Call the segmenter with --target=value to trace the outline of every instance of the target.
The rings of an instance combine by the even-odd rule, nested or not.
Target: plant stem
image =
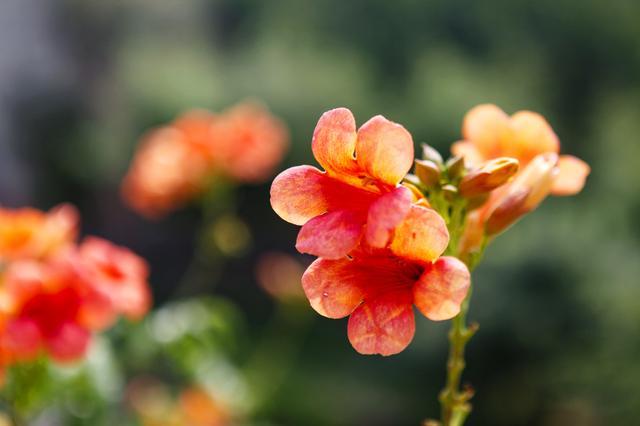
[[[440,394],[439,399],[442,407],[441,420],[443,426],[458,426],[462,425],[471,410],[471,406],[468,402],[474,394],[471,388],[460,389],[461,377],[463,371],[465,367],[464,352],[466,344],[478,329],[477,323],[466,327],[466,319],[471,293],[471,288],[462,304],[460,313],[452,320],[452,325],[449,334],[450,347],[447,365],[447,378],[445,387]]]

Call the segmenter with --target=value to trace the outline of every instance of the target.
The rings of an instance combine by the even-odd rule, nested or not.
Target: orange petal
[[[402,126],[379,115],[374,117],[361,126],[358,132],[356,149],[357,161],[361,168],[365,170],[369,175],[393,186],[397,185],[412,167],[414,156],[413,140],[409,132]]]
[[[312,150],[315,157],[322,167],[331,174],[339,174],[352,172],[358,168],[354,156],[357,136],[356,131],[356,122],[351,111],[345,108],[337,108],[324,113],[319,120],[314,131],[312,142]]]
[[[56,335],[47,337],[47,348],[52,358],[59,362],[71,362],[79,359],[86,353],[89,343],[91,335],[87,330],[73,323],[69,322],[62,325]]]
[[[415,330],[415,324],[410,292],[404,291],[389,292],[381,295],[360,305],[350,316],[348,324],[348,338],[354,348],[361,354],[379,354],[385,356],[396,354],[405,349],[413,338]]]
[[[366,239],[369,245],[379,248],[385,247],[389,240],[392,232],[399,223],[405,218],[409,211],[412,199],[412,194],[409,189],[401,186],[396,188],[392,191],[380,197],[370,206],[368,214],[366,233]]]
[[[435,321],[445,320],[455,317],[460,311],[460,307],[467,294],[470,284],[470,273],[465,264],[456,258],[447,256],[440,258],[426,269],[413,288],[414,302],[417,308],[428,318]]]
[[[391,250],[397,255],[414,260],[425,262],[430,262],[438,258],[445,250],[449,242],[449,234],[444,220],[438,213],[431,209],[412,205],[407,217],[397,226],[391,245]]]
[[[480,165],[485,160],[483,156],[476,147],[473,142],[465,141],[459,141],[454,143],[451,147],[451,151],[454,156],[459,156],[464,157],[466,165],[470,167],[476,167]]]
[[[278,175],[271,186],[271,206],[280,217],[289,222],[301,226],[311,219],[326,212],[328,207],[328,202],[323,193],[323,188],[329,179],[326,174],[311,166],[304,165],[287,169]]]
[[[343,257],[350,253],[358,244],[363,232],[364,218],[360,215],[354,212],[347,210],[341,210],[330,212],[312,219],[303,226],[299,232],[296,244],[296,249],[302,253],[307,253],[312,255],[329,259],[338,259]]]
[[[576,157],[568,155],[564,155],[559,157],[558,165],[559,173],[554,182],[551,191],[553,195],[563,196],[574,195],[580,192],[584,186],[587,177],[591,170],[589,165],[585,162]]]
[[[498,107],[492,104],[482,104],[471,109],[464,117],[462,133],[465,140],[470,141],[483,156],[486,160],[500,155],[502,140],[509,135],[509,116],[502,110]]]
[[[513,133],[513,146],[519,154],[517,156],[524,164],[539,154],[548,153],[558,153],[560,146],[558,138],[549,124],[543,116],[537,113],[529,111],[520,111],[511,116],[511,126]]]
[[[359,280],[360,276],[354,268],[353,261],[349,259],[332,260],[324,259],[318,259],[311,264],[302,277],[302,285],[305,293],[313,309],[323,316],[330,318],[342,318],[350,314],[363,301],[363,292]]]

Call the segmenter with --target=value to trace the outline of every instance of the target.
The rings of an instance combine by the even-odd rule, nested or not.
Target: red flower
[[[6,273],[3,290],[10,303],[10,315],[0,336],[0,346],[12,357],[11,361],[29,359],[36,355],[43,349],[55,360],[61,362],[73,361],[83,356],[87,349],[91,334],[88,326],[81,321],[84,297],[87,292],[85,285],[74,273],[62,263],[51,265],[29,261],[19,261],[11,264]]]
[[[302,225],[296,246],[299,251],[330,259],[342,258],[357,247],[363,237],[367,244],[377,248],[385,247],[389,241],[393,230],[416,206],[412,206],[412,194],[410,190],[398,185],[413,164],[413,144],[411,136],[405,128],[380,116],[373,117],[356,131],[355,119],[349,109],[339,108],[326,112],[320,119],[313,134],[312,149],[315,157],[324,168],[325,173],[312,166],[301,166],[290,168],[275,178],[271,190],[271,204],[276,213],[285,220],[296,225]]]
[[[394,355],[405,349],[412,340],[415,330],[414,315],[412,305],[416,306],[421,313],[431,320],[447,320],[457,315],[470,285],[470,274],[465,265],[455,257],[433,257],[421,261],[413,260],[395,255],[389,250],[361,251],[354,252],[353,257],[335,260],[317,259],[303,275],[303,288],[313,308],[322,315],[331,318],[350,316],[348,324],[348,338],[355,349],[362,354]]]
[[[90,312],[94,328],[102,328],[111,324],[117,314],[122,314],[133,320],[137,320],[143,317],[151,307],[151,294],[147,280],[148,276],[148,267],[144,260],[126,248],[117,246],[103,239],[94,237],[87,237],[78,248],[75,261],[78,272],[85,281],[89,283],[95,292],[98,303],[105,299],[109,300],[112,308],[101,317],[95,309]]]

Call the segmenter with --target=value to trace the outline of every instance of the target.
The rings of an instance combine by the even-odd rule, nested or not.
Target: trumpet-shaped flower
[[[352,345],[359,353],[370,354],[393,355],[405,349],[412,340],[415,330],[413,304],[426,317],[435,321],[450,319],[459,313],[461,304],[466,296],[470,283],[470,275],[466,266],[459,260],[453,257],[440,257],[435,253],[421,260],[416,260],[398,255],[387,249],[363,249],[353,253],[351,258],[335,259],[318,259],[306,271],[302,280],[304,290],[313,308],[322,315],[329,318],[342,318],[348,316],[348,338]]]
[[[467,163],[473,166],[477,166],[486,161],[500,157],[510,157],[518,159],[522,171],[533,159],[540,155],[550,153],[559,155],[560,145],[559,139],[547,121],[539,114],[529,111],[520,111],[510,116],[493,104],[484,104],[475,107],[468,112],[464,118],[462,131],[464,140],[456,143],[452,147],[453,154],[464,156]],[[556,170],[550,190],[553,195],[573,195],[580,192],[590,171],[589,166],[583,161],[573,156],[563,155],[558,158]]]
[[[406,218],[412,208],[412,192],[399,184],[413,164],[413,144],[411,136],[405,128],[380,116],[374,117],[357,129],[354,117],[348,109],[339,108],[324,113],[317,124],[312,141],[312,152],[325,171],[307,165],[294,167],[286,170],[276,177],[271,188],[271,204],[276,213],[285,220],[302,227],[299,233],[296,246],[299,251],[330,259],[338,259],[348,254],[363,240],[371,247],[384,248],[390,240],[393,230]],[[418,218],[426,220],[425,224],[428,228],[434,216],[417,214]]]

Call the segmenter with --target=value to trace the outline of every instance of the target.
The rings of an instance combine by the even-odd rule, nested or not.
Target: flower
[[[436,321],[449,319],[457,315],[470,285],[470,275],[466,266],[458,259],[446,256],[438,258],[439,253],[418,261],[399,256],[387,249],[364,250],[355,251],[352,257],[334,260],[319,258],[305,272],[302,281],[304,290],[313,308],[322,315],[329,318],[342,318],[348,316],[348,338],[354,348],[361,354],[393,355],[405,349],[412,340],[415,330],[413,304],[425,317]]]
[[[452,154],[464,156],[467,164],[477,166],[485,161],[500,157],[511,157],[518,160],[522,171],[535,157],[543,154],[552,153],[559,154],[560,148],[559,139],[544,117],[534,112],[528,111],[519,111],[509,117],[506,113],[496,106],[491,104],[484,104],[475,107],[468,112],[464,118],[462,131],[464,140],[455,143],[452,147]],[[573,195],[580,192],[590,171],[589,167],[584,161],[569,155],[563,155],[558,158],[557,165],[557,173],[554,177],[550,192],[555,195]]]
[[[78,272],[84,280],[90,283],[101,296],[109,300],[112,307],[112,317],[118,314],[122,314],[132,320],[139,320],[147,313],[151,305],[151,295],[147,280],[149,272],[146,262],[127,248],[117,246],[106,240],[95,237],[86,237],[77,250],[75,264]],[[105,324],[112,322],[108,317],[103,319]]]
[[[465,139],[452,145],[452,154],[464,156],[467,164],[479,171],[496,161],[501,162],[501,157],[510,157],[519,160],[519,171],[511,181],[491,192],[487,200],[477,209],[468,214],[464,234],[461,241],[461,249],[463,253],[469,253],[479,248],[485,235],[497,235],[527,213],[533,210],[550,194],[563,196],[576,194],[581,191],[591,168],[583,161],[571,155],[559,155],[560,146],[558,138],[546,120],[539,114],[528,111],[520,111],[510,117],[495,105],[486,104],[477,106],[468,112],[464,119],[462,132]]]
[[[268,178],[284,155],[288,146],[288,132],[285,125],[260,104],[255,102],[244,102],[230,108],[222,113],[219,119],[214,121],[211,145],[211,151],[216,155],[216,166],[220,168],[226,176],[241,182],[261,182]]]
[[[72,243],[78,233],[78,211],[72,206],[64,203],[52,209],[47,213],[31,208],[12,209],[0,208],[0,263],[20,259],[38,259],[50,256]]]
[[[126,202],[137,212],[148,218],[157,218],[184,204],[203,189],[207,173],[208,161],[203,152],[198,149],[194,148],[200,139],[197,132],[187,132],[183,129],[169,126],[154,130],[144,137],[142,143],[133,160],[129,170],[122,183],[122,195]]]
[[[220,114],[215,114],[205,110],[190,110],[180,115],[168,125],[153,130],[143,137],[141,144],[122,183],[122,197],[133,209],[144,216],[152,219],[161,217],[195,198],[219,177],[241,182],[259,182],[267,178],[283,156],[288,145],[288,134],[285,126],[264,107],[256,103],[245,102],[237,105]]]
[[[322,115],[315,129],[312,141],[312,152],[325,171],[306,165],[294,167],[286,170],[276,177],[271,188],[271,205],[275,212],[286,221],[302,226],[298,236],[296,247],[299,251],[330,259],[342,258],[358,246],[362,238],[371,246],[380,248],[386,246],[393,230],[408,214],[412,208],[412,192],[399,184],[413,164],[413,144],[411,136],[405,128],[380,116],[373,117],[357,130],[355,120],[351,112],[345,108],[339,108],[327,112]]]
[[[83,299],[87,291],[86,284],[75,275],[64,263],[46,264],[33,261],[19,261],[11,264],[6,271],[2,290],[11,302],[10,315],[0,336],[0,345],[13,361],[32,359],[43,349],[55,360],[59,362],[73,361],[83,356],[88,346],[91,334],[89,327],[82,322]]]

